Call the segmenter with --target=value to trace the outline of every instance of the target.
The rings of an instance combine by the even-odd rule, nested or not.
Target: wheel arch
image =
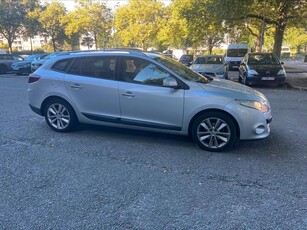
[[[78,118],[75,111],[74,107],[65,99],[63,97],[57,96],[50,96],[46,98],[45,98],[41,105],[40,111],[42,115],[43,114],[44,116],[46,106],[50,101],[55,100],[60,100],[64,101],[69,105],[70,105],[73,110],[74,114],[75,113],[74,115]]]
[[[199,112],[193,116],[189,123],[188,131],[188,135],[191,136],[192,132],[192,128],[193,124],[197,118],[201,115],[205,114],[206,113],[213,112],[217,112],[222,113],[230,117],[233,121],[235,125],[236,131],[236,136],[239,137],[240,137],[240,129],[237,120],[231,114],[224,110],[218,109],[207,109]]]

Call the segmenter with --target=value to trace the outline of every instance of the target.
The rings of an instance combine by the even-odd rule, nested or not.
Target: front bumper
[[[247,82],[250,83],[267,84],[280,84],[284,83],[286,79],[286,75],[248,75],[247,78]]]
[[[263,139],[269,136],[270,132],[270,124],[272,120],[271,110],[265,113],[259,111],[255,109],[247,107],[240,105],[237,101],[232,101],[225,108],[229,113],[233,115],[238,125],[241,140],[252,140]]]
[[[31,67],[29,66],[27,67],[13,67],[11,68],[11,72],[20,74],[27,73],[31,73]]]

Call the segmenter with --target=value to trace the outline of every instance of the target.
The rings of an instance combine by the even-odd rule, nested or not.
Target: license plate
[[[262,80],[275,80],[275,77],[262,77]]]
[[[232,68],[239,68],[239,66],[232,66]]]

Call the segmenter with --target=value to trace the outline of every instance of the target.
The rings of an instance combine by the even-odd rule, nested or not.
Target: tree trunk
[[[97,36],[95,32],[94,36],[95,46],[96,51],[97,49]]]
[[[55,38],[52,37],[52,43],[54,51],[55,53],[56,51],[56,49]]]
[[[276,26],[274,41],[274,44],[273,53],[279,57],[280,59],[281,54],[281,50],[284,34],[285,29],[285,25],[280,25]]]
[[[32,38],[30,36],[30,40],[31,50],[31,54],[33,54],[33,49]]]
[[[12,50],[13,52],[12,47],[12,41],[10,40],[8,40],[9,52],[10,53],[12,54]]]

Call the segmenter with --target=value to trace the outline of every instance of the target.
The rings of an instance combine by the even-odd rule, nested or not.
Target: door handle
[[[69,86],[72,88],[75,89],[82,89],[82,86],[78,84],[73,84]]]
[[[127,91],[129,92],[126,92],[121,94],[122,96],[131,97],[135,97],[135,95],[131,92]]]

